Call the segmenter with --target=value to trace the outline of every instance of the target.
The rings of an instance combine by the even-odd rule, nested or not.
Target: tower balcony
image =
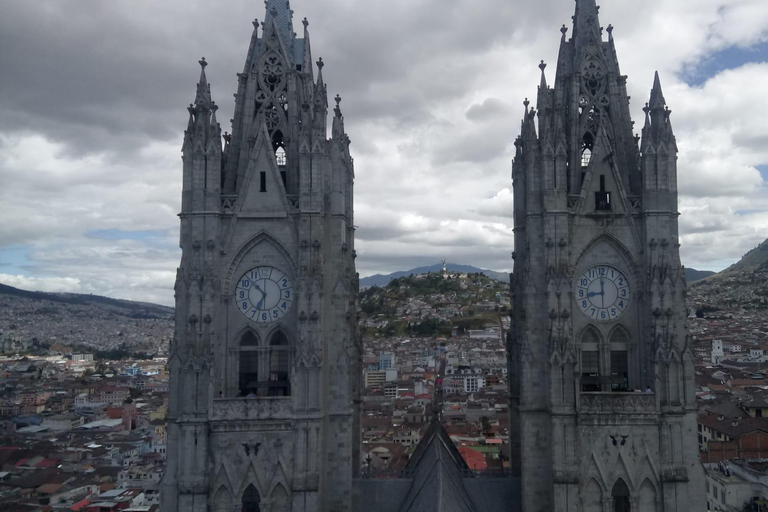
[[[240,397],[236,398],[228,398],[214,399],[209,419],[213,421],[271,420],[290,420],[293,415],[293,401],[291,397]]]
[[[582,414],[612,417],[632,415],[644,415],[655,414],[657,410],[656,396],[654,393],[618,392],[582,392],[580,395],[580,405],[579,410]]]

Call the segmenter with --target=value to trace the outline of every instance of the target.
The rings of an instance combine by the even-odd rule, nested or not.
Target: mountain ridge
[[[161,315],[169,315],[174,313],[174,308],[153,303],[133,301],[124,299],[117,299],[104,296],[90,294],[68,293],[58,293],[24,290],[0,283],[0,295],[23,297],[28,299],[43,300],[60,303],[76,305],[82,305],[95,304],[123,308],[137,312],[146,311],[152,314]]]
[[[363,289],[374,286],[386,286],[391,280],[412,275],[416,275],[431,272],[442,272],[442,263],[432,265],[417,267],[409,270],[401,271],[397,271],[386,275],[380,274],[365,277],[360,279],[360,288]],[[494,279],[508,283],[509,281],[509,274],[507,273],[478,268],[470,265],[447,263],[446,268],[448,271],[466,273],[482,273]],[[709,271],[702,271],[685,267],[685,278],[688,283],[692,283],[700,280],[715,274],[715,272]]]
[[[727,274],[739,271],[755,269],[763,267],[768,267],[768,239],[767,239],[753,249],[748,252],[738,261],[720,273],[721,274]]]
[[[391,280],[412,275],[425,274],[431,272],[441,272],[443,267],[442,263],[439,263],[431,265],[418,267],[408,270],[402,271],[397,271],[386,275],[380,274],[365,277],[360,279],[360,288],[362,289],[374,286],[386,286]],[[491,278],[504,282],[509,282],[509,274],[507,273],[478,268],[471,265],[446,263],[446,270],[450,272],[469,273],[482,273]]]

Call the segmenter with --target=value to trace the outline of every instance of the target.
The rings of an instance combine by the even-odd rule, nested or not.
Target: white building
[[[707,511],[765,510],[764,504],[768,496],[768,477],[763,474],[740,466],[732,461],[728,462],[704,464],[706,475],[706,483]]]
[[[720,365],[724,357],[723,344],[722,340],[712,340],[712,346],[711,361],[713,365]]]
[[[485,387],[485,377],[478,375],[463,375],[464,387],[464,391],[467,393],[471,393],[476,392],[481,389]]]

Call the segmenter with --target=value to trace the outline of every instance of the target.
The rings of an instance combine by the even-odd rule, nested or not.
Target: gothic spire
[[[544,110],[548,110],[553,106],[550,104],[549,91],[550,89],[547,83],[546,78],[545,71],[547,64],[542,60],[538,66],[541,71],[541,78],[539,87],[538,91],[537,102],[537,106],[540,111]]]
[[[197,91],[195,101],[195,107],[200,108],[210,108],[211,102],[210,86],[207,81],[205,70],[207,63],[204,57],[199,62],[201,69],[201,73],[199,81],[197,85]]]
[[[280,37],[287,50],[290,49],[294,38],[294,34],[292,22],[293,12],[290,8],[290,2],[287,0],[265,0],[266,14],[264,29],[265,33],[269,30],[273,23],[276,27]]]
[[[574,23],[573,39],[577,47],[581,46],[583,42],[588,41],[590,36],[594,36],[596,41],[600,41],[601,37],[601,30],[598,16],[599,8],[596,4],[595,0],[576,0],[576,7],[575,14],[573,19]]]
[[[658,70],[655,75],[653,87],[651,91],[650,100],[644,109],[645,115],[645,125],[643,129],[643,146],[647,148],[647,144],[657,143],[674,139],[669,118],[671,112],[667,107],[663,93],[658,72]]]
[[[341,97],[337,94],[335,98],[336,105],[334,108],[334,117],[332,125],[332,138],[336,140],[342,140],[345,133],[344,125],[343,121],[343,117],[340,106],[341,101]]]
[[[656,71],[654,81],[653,87],[651,93],[649,107],[654,110],[657,109],[664,109],[666,105],[666,102],[663,94],[658,71]]]
[[[312,81],[314,76],[313,72],[311,48],[309,31],[308,30],[309,22],[305,16],[302,22],[304,29],[304,55],[303,70],[309,74]]]
[[[318,69],[318,73],[316,86],[317,90],[321,90],[325,87],[324,83],[323,74],[322,69],[323,71],[324,63],[321,56],[316,64],[317,64]]]

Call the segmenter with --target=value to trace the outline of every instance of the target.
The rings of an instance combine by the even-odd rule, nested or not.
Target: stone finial
[[[541,61],[538,67],[543,72],[547,66],[547,64],[543,61],[545,60],[541,60]]]
[[[206,61],[205,57],[201,57],[203,58],[199,61],[198,61],[202,69],[204,70],[208,64]]]
[[[530,102],[528,98],[526,97],[523,103],[526,109],[527,110],[530,104]]]
[[[322,57],[319,57],[319,59],[316,63],[317,67],[321,70],[323,69],[324,65],[324,63]]]
[[[563,24],[560,30],[564,37],[567,32],[568,30],[567,25]]]
[[[334,98],[338,109],[339,105],[340,107],[341,98],[339,94],[337,94]]]
[[[305,29],[309,26],[309,23],[307,17],[303,18],[302,23]]]
[[[254,29],[258,29],[259,27],[259,21],[256,17],[252,22],[252,24],[254,27]]]
[[[612,33],[614,28],[612,24],[609,24],[609,25],[606,30],[610,36]]]

